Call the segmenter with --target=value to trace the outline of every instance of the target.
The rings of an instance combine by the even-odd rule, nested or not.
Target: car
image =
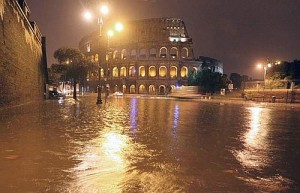
[[[63,99],[64,97],[64,95],[63,94],[58,92],[59,91],[49,91],[49,99],[57,99],[62,97]]]
[[[121,92],[116,92],[112,95],[117,96],[123,96],[123,93]]]

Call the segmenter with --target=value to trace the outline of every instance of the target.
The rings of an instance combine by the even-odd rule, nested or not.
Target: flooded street
[[[141,192],[158,193],[189,192],[194,193],[235,192],[300,192],[300,172],[299,168],[300,158],[300,109],[284,105],[275,107],[249,103],[243,104],[185,101],[170,99],[132,98],[109,98],[106,104],[97,105],[95,96],[81,98],[79,103],[68,100],[60,101],[52,100],[8,109],[0,110],[0,192],[6,193],[53,192],[64,193]]]

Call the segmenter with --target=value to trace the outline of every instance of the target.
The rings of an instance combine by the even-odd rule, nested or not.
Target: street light
[[[264,71],[264,79],[263,79],[265,82],[267,71],[268,68],[272,67],[272,64],[270,63],[266,64],[262,64],[261,63],[257,64],[257,67],[260,69],[262,69],[263,67]]]
[[[98,18],[97,19],[99,27],[99,53],[102,49],[100,48],[101,44],[102,31],[103,25],[103,16],[107,15],[109,13],[109,9],[107,5],[102,5],[99,10]],[[101,94],[102,90],[101,83],[101,68],[100,64],[102,56],[100,52],[99,54],[100,58],[98,66],[98,79],[97,94],[98,92],[97,100],[96,104],[102,104]],[[85,19],[89,21],[91,21],[93,18],[93,16],[91,12],[86,11],[84,14]]]

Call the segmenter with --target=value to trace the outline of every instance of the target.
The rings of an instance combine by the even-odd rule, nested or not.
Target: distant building
[[[198,60],[201,64],[201,70],[205,70],[209,69],[213,72],[218,72],[222,74],[223,74],[223,63],[216,59],[208,57],[202,56],[201,55],[198,59]]]
[[[93,62],[100,65],[101,69],[101,79],[102,85],[109,85],[111,91],[120,91],[126,93],[153,94],[167,94],[177,86],[183,85],[187,85],[187,78],[190,72],[194,72],[201,69],[201,62],[194,57],[192,39],[188,34],[187,28],[182,20],[177,18],[155,18],[149,19],[130,21],[124,24],[124,30],[109,39],[105,32],[100,38],[99,32],[95,32],[90,35],[85,37],[79,42],[79,49]],[[99,73],[96,71],[90,73],[88,79],[90,88],[96,88]],[[107,27],[103,31],[107,32]]]
[[[10,105],[20,104],[32,101],[41,100],[44,98],[46,78],[46,67],[45,40],[42,36],[35,22],[30,21],[30,10],[25,0],[0,0],[0,107]]]

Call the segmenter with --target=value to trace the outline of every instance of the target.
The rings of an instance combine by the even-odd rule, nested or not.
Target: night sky
[[[257,62],[262,62],[267,59],[291,61],[295,59],[300,59],[300,0],[110,0],[110,13],[108,17],[113,18],[121,18],[125,20],[164,17],[176,17],[184,20],[189,34],[193,39],[195,56],[206,56],[218,59],[224,63],[224,70],[228,75],[233,72],[248,75],[254,78],[262,78],[263,72],[255,68]],[[78,48],[78,44],[81,38],[96,29],[96,23],[88,23],[83,19],[82,14],[87,6],[88,0],[27,0],[31,11],[31,20],[36,21],[43,35],[47,37],[48,66],[56,62],[53,58],[53,52],[58,48],[66,46]]]

